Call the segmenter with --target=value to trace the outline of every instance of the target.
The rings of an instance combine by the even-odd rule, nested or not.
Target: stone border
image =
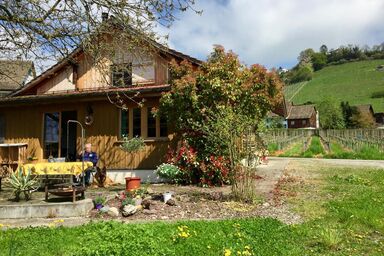
[[[23,204],[17,205],[0,205],[0,219],[7,219],[30,218],[51,218],[72,217],[87,216],[90,210],[94,207],[92,199],[85,199],[83,200],[79,200],[74,203],[70,202],[52,203]]]

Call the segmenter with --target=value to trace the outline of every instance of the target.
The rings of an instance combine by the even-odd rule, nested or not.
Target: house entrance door
[[[61,157],[67,157],[67,153],[68,153],[68,157],[67,161],[76,161],[77,150],[76,149],[77,130],[77,126],[73,123],[69,123],[69,131],[67,131],[67,121],[70,120],[77,120],[77,112],[75,111],[65,111],[61,112],[61,139],[60,137],[61,143],[61,153]],[[67,144],[67,133],[69,133],[69,135],[68,146]]]

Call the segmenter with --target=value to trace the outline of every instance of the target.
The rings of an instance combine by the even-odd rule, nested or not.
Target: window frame
[[[61,140],[60,142],[61,134],[61,128],[60,130],[61,124],[61,112],[59,111],[55,111],[51,112],[44,112],[43,115],[43,159],[48,159],[49,157],[46,147],[46,125],[47,115],[57,113],[58,115],[58,124],[57,143],[57,156],[52,156],[55,157],[60,157],[61,155]]]
[[[149,115],[152,115],[151,110],[154,107],[146,106],[142,108],[136,107],[131,107],[126,110],[127,116],[127,122],[128,138],[136,137],[134,130],[134,124],[135,124],[134,120],[135,114],[134,116],[135,109],[140,110],[140,123],[138,119],[136,124],[140,124],[140,133],[139,137],[141,137],[145,140],[155,140],[159,139],[161,140],[169,138],[169,132],[168,123],[164,116],[162,119],[166,125],[166,134],[161,134],[161,117],[158,116],[154,117],[154,127],[152,126],[155,132],[155,136],[149,136],[149,131],[150,127],[148,126],[149,122]],[[122,114],[123,109],[119,109],[118,113],[119,119],[118,131],[119,139],[123,139],[122,128],[123,121]]]
[[[132,87],[133,85],[133,67],[132,62],[127,63],[115,64],[111,65],[111,85],[118,88]],[[121,78],[124,83],[125,84],[117,84],[117,80],[115,85],[115,81],[114,76],[117,74],[122,75],[120,76],[122,77],[118,79],[119,82]],[[130,80],[129,83],[126,83],[124,75],[128,75]],[[119,70],[114,70],[117,69]],[[128,73],[127,71],[128,69]]]

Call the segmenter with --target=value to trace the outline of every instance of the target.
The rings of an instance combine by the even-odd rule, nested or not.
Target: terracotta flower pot
[[[141,182],[141,178],[139,177],[127,177],[125,178],[126,182],[126,191],[130,191],[134,190],[138,188],[140,188]]]

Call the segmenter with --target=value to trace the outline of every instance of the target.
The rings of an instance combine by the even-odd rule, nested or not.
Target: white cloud
[[[245,0],[230,0],[226,1],[198,0],[197,9],[202,9],[204,13],[200,16],[190,11],[181,14],[169,31],[170,39],[169,45],[174,48],[190,55],[205,59],[214,44],[220,44],[238,54],[246,64],[260,63],[268,67],[294,64],[300,51],[306,48],[318,49],[322,44],[326,44],[329,48],[335,48],[341,45],[354,44],[365,45],[379,44],[384,41],[384,0]]]

